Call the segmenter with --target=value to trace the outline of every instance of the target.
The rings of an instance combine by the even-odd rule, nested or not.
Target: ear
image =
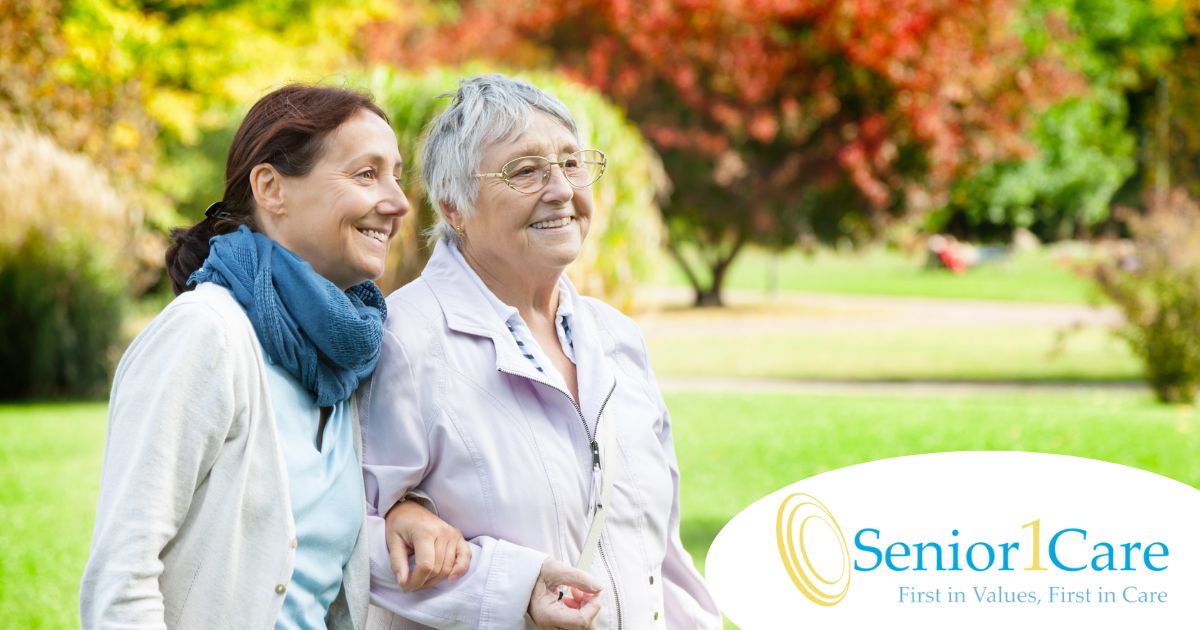
[[[285,214],[284,203],[284,184],[282,176],[271,164],[265,163],[256,166],[250,171],[249,179],[254,198],[258,208],[271,215],[280,215]]]
[[[442,214],[446,221],[453,227],[462,227],[463,217],[454,204],[450,202],[443,201],[439,203]]]

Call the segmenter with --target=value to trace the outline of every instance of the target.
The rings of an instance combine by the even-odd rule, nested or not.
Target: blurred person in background
[[[365,94],[340,88],[289,86],[265,95],[246,115],[229,148],[224,199],[210,207],[200,224],[176,231],[166,264],[177,298],[136,338],[123,357],[113,384],[99,500],[91,552],[80,589],[81,623],[86,628],[362,628],[366,621],[369,582],[359,425],[352,393],[375,369],[388,310],[373,280],[383,272],[389,242],[410,206],[398,183],[403,161],[385,115]],[[415,548],[420,570],[395,576],[407,588],[432,585],[466,571],[470,551],[457,531],[412,501],[396,513],[397,533]]]
[[[527,83],[495,74],[463,80],[450,106],[432,124],[423,152],[423,178],[439,220],[431,235],[435,251],[420,277],[388,298],[389,319],[377,371],[360,391],[365,442],[364,465],[369,509],[386,518],[387,537],[372,534],[372,604],[369,628],[593,628],[721,628],[720,614],[680,540],[679,479],[669,417],[638,329],[630,319],[600,301],[580,296],[563,272],[579,255],[595,210],[591,187],[609,163],[602,151],[582,145],[573,117],[558,99]],[[429,502],[473,543],[473,563],[463,578],[417,593],[402,593],[388,573],[386,543],[399,526],[392,507],[413,496]]]

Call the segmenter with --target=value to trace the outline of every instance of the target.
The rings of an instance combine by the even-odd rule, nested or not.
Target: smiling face
[[[311,264],[315,271],[343,290],[367,280],[378,278],[384,272],[389,242],[398,230],[401,218],[411,208],[399,185],[402,163],[394,133],[385,121],[373,113],[362,109],[327,136],[319,159],[310,172],[302,177],[278,176],[277,195],[268,195],[260,224],[267,235]]]
[[[466,234],[462,250],[467,257],[492,272],[521,274],[542,272],[554,278],[577,258],[588,231],[593,210],[592,188],[575,189],[568,184],[560,167],[554,166],[547,186],[537,193],[527,194],[514,190],[498,177],[480,178],[475,213],[465,221],[455,213],[449,216],[454,225],[462,225]],[[494,143],[483,150],[480,173],[498,172],[513,158],[525,156],[542,156],[552,161],[558,161],[580,149],[574,135],[557,120],[541,112],[535,112],[527,129],[519,136]]]

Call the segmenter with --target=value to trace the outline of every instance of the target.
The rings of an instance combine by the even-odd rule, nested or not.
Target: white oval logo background
[[[1130,467],[1082,458],[1026,452],[953,452],[887,459],[833,470],[790,485],[752,504],[732,519],[715,538],[706,559],[706,578],[721,610],[744,630],[808,627],[826,629],[877,627],[912,628],[1047,628],[1082,622],[1098,627],[1200,628],[1200,491],[1172,479]],[[1061,567],[1085,569],[1067,572],[1051,561],[1047,551],[1052,537],[1060,532],[1055,548]],[[916,544],[925,543],[921,572],[916,570]],[[878,550],[878,555],[856,547],[856,534],[863,530],[863,545]],[[930,542],[941,548],[943,570],[937,570],[937,555]],[[904,543],[892,549],[892,571],[885,560],[889,545]],[[1112,546],[1112,571],[1103,544]],[[1008,571],[1002,569],[1007,543]]]

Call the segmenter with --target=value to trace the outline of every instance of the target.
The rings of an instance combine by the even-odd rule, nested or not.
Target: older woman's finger
[[[589,630],[593,628],[596,616],[591,614],[590,610],[585,613],[583,609],[577,610],[567,608],[559,604],[547,604],[540,616],[542,627],[560,628],[564,630]],[[598,614],[598,606],[595,613]]]
[[[419,536],[413,542],[415,562],[407,590],[411,591],[423,588],[441,565],[442,560],[439,556],[440,549],[435,538],[424,536]]]
[[[455,560],[449,576],[451,580],[464,576],[469,569],[472,556],[471,547],[469,543],[464,539],[460,539],[456,548]]]
[[[388,546],[391,566],[396,576],[398,585],[405,588],[409,578],[409,547],[400,535],[390,534]]]
[[[594,597],[583,606],[579,611],[587,622],[587,628],[594,628],[598,620],[601,609],[601,603],[600,598]]]
[[[454,529],[448,527],[436,538],[436,545],[438,549],[436,558],[440,559],[433,568],[430,577],[426,581],[422,588],[430,588],[444,581],[450,574],[453,568],[455,556],[457,552],[457,539],[461,538]],[[453,531],[453,536],[446,534]]]
[[[599,593],[603,587],[593,576],[572,566],[549,557],[543,564],[540,578],[550,587],[569,586],[591,593]]]

